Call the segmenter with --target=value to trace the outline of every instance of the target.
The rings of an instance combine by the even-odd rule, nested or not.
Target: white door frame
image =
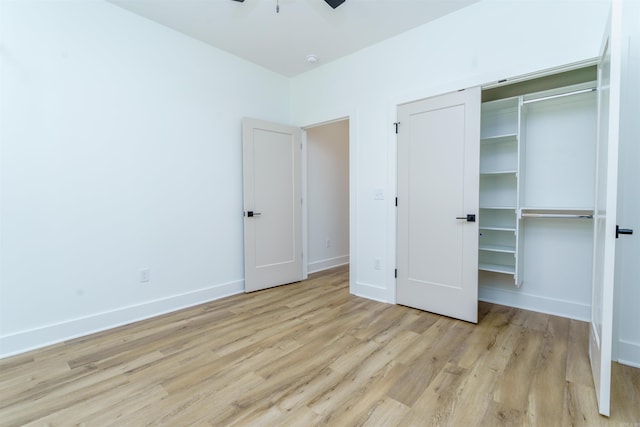
[[[307,186],[308,160],[308,147],[307,134],[306,130],[312,128],[343,120],[349,120],[349,269],[350,273],[349,278],[350,293],[354,293],[357,267],[356,261],[357,247],[357,229],[356,225],[357,213],[356,198],[357,170],[357,146],[356,142],[357,116],[357,111],[341,111],[323,116],[312,122],[299,126],[302,131],[302,162],[301,167],[302,179],[301,188],[303,201],[302,208],[302,236],[303,258],[303,275],[304,279],[308,279],[308,217],[307,204],[308,190]]]

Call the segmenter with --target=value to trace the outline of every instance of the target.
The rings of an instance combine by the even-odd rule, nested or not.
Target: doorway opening
[[[350,207],[349,133],[350,121],[348,117],[305,128],[307,153],[306,158],[306,198],[307,238],[306,265],[308,273],[313,273],[343,265],[349,264],[350,244]]]

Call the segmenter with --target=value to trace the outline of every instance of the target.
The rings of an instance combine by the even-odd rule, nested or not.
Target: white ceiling
[[[347,0],[335,10],[321,0],[279,0],[280,12],[276,14],[276,0],[246,0],[242,3],[230,0],[108,0],[114,4],[285,76],[293,76],[356,51],[467,6],[480,0]],[[306,61],[307,54],[316,54],[320,60],[315,66]]]

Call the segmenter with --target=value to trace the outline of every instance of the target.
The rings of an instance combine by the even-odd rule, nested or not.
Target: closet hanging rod
[[[522,217],[539,218],[557,218],[578,219],[592,219],[593,215],[570,214],[548,213],[522,213],[521,215]]]
[[[596,91],[596,86],[591,88],[583,89],[564,93],[537,98],[526,100],[523,101],[523,104],[535,103],[536,102],[553,99],[574,95],[584,93],[592,92]]]

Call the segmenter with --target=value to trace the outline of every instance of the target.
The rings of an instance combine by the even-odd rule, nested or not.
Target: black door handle
[[[631,235],[633,234],[633,230],[631,229],[623,229],[618,227],[620,226],[616,225],[616,238],[619,238],[619,235],[623,234],[624,235]]]
[[[476,215],[474,214],[467,214],[466,216],[462,217],[456,217],[456,219],[463,219],[467,221],[468,222],[475,222],[476,220]]]
[[[247,213],[247,217],[251,217],[260,216],[261,214],[260,212],[248,211]]]

